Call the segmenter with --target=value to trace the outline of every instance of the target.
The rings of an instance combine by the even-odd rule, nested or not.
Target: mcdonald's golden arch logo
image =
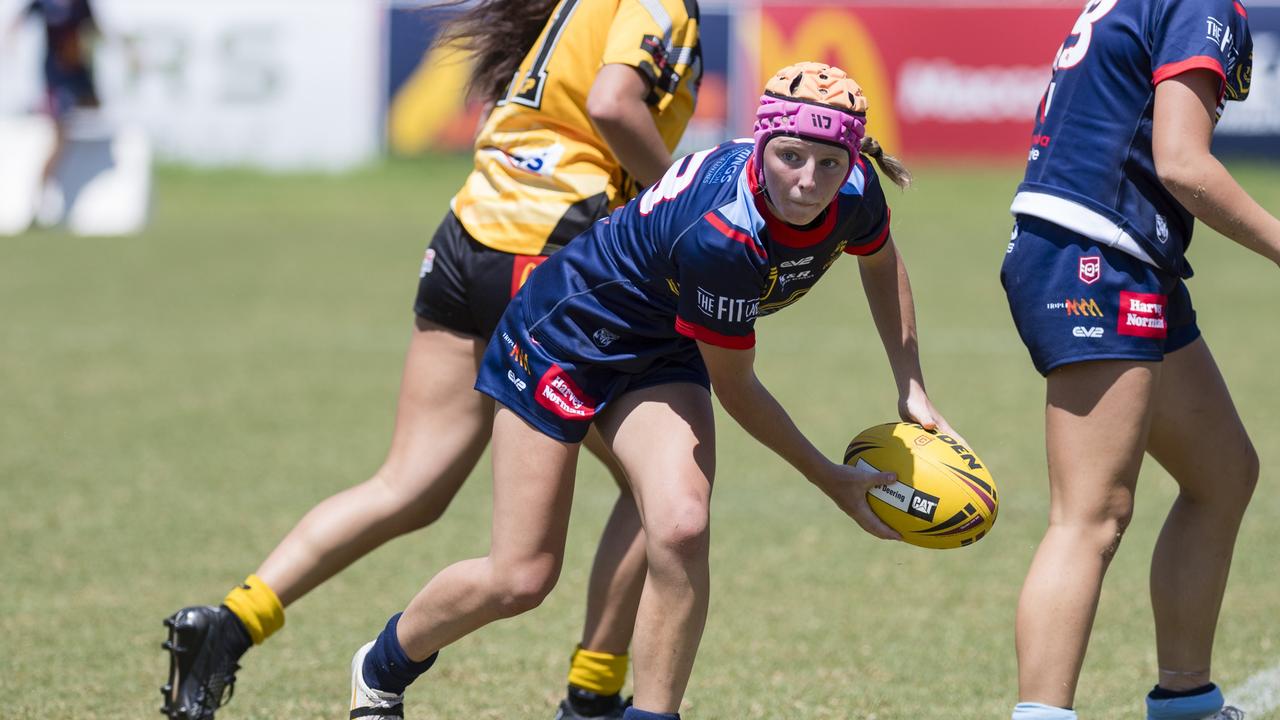
[[[744,47],[757,47],[761,86],[777,69],[802,60],[822,61],[841,67],[853,77],[864,90],[870,102],[868,133],[876,137],[890,154],[901,152],[899,141],[900,131],[888,68],[874,36],[855,10],[842,7],[803,7],[782,6],[765,8],[760,11],[757,36],[746,29],[752,23],[741,23]],[[789,32],[783,29],[785,24],[793,26]]]

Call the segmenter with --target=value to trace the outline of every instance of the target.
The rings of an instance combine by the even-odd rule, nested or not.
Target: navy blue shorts
[[[626,372],[608,364],[578,361],[548,338],[529,332],[521,295],[517,295],[502,316],[485,352],[475,389],[494,398],[541,432],[560,441],[575,443],[583,440],[595,416],[613,400],[630,391],[671,383],[693,383],[709,389],[709,375],[695,345],[686,356],[660,358],[639,372]]]
[[[1014,322],[1037,370],[1043,375],[1065,364],[1095,360],[1161,361],[1165,355],[1192,343],[1200,334],[1190,296],[1183,280],[1125,253],[1038,218],[1020,215],[1000,273]]]
[[[99,103],[91,74],[87,68],[81,67],[68,70],[57,69],[46,65],[45,71],[46,89],[46,100],[48,112],[55,118],[63,118],[77,108],[90,107],[97,107]]]

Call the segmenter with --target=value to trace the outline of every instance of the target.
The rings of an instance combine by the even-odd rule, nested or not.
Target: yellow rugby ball
[[[948,435],[928,431],[914,423],[889,423],[868,428],[852,440],[845,453],[844,463],[872,471],[897,473],[897,482],[874,488],[867,493],[871,509],[888,525],[901,534],[905,542],[925,548],[944,549],[967,546],[981,539],[993,527],[998,511],[998,493],[990,472],[975,452]]]

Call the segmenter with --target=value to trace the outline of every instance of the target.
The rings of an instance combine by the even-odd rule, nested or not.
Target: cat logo
[[[928,499],[931,498],[918,492],[911,499],[912,514],[930,520],[932,519],[938,503],[936,499]]]

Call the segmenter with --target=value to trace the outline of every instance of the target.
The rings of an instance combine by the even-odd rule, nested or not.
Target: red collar
[[[835,226],[837,211],[837,201],[834,197],[832,202],[824,211],[825,215],[821,223],[814,227],[803,229],[792,225],[774,216],[767,203],[764,192],[757,180],[753,157],[748,160],[745,170],[755,205],[765,222],[769,236],[780,244],[792,248],[801,248],[813,246],[829,237]]]

